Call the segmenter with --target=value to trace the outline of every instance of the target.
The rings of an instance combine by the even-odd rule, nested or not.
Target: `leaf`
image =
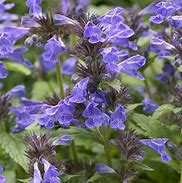
[[[101,175],[97,173],[95,173],[92,177],[87,180],[87,182],[92,182],[97,180],[103,177],[101,176],[103,175]]]
[[[111,8],[110,6],[102,5],[98,6],[100,7],[91,5],[88,7],[88,12],[93,12],[97,14],[98,15],[102,15],[108,12]]]
[[[24,142],[23,144],[22,136],[21,136],[18,134],[14,134],[8,133],[10,134],[5,133],[1,133],[3,134],[0,134],[0,144],[2,148],[3,149],[4,149],[7,154],[9,154],[12,159],[17,163],[25,169],[23,170],[27,170],[27,160],[24,154],[25,146]]]
[[[175,114],[181,111],[182,111],[182,107],[177,107],[177,108],[171,104],[165,104],[160,106],[159,106],[155,112],[154,112],[152,117],[158,119],[159,119],[164,116],[168,114],[174,113]]]
[[[31,70],[26,67],[23,65],[18,63],[6,62],[5,61],[6,68],[9,70],[21,73],[26,75],[30,75],[31,74]]]
[[[98,142],[100,143],[99,139],[96,136],[94,132],[88,129],[81,128],[75,127],[72,126],[72,127],[66,129],[62,128],[60,128],[57,130],[53,132],[52,131],[52,135],[55,137],[59,137],[58,136],[66,134],[68,135],[68,134],[73,136],[73,138],[78,137],[84,139],[88,139],[93,141]]]
[[[113,88],[118,91],[121,89],[121,81],[117,79],[116,79],[111,82],[109,82],[105,81],[101,82],[99,86],[103,89],[105,89],[109,87],[109,86]]]
[[[29,183],[31,179],[29,178],[25,179],[17,179],[17,181],[25,183]]]
[[[143,81],[136,78],[123,73],[122,74],[122,78],[123,84],[125,84],[133,87],[134,86],[144,86],[144,82]]]
[[[159,106],[153,114],[153,117],[157,119],[158,119],[166,114],[168,114],[172,112],[173,112],[174,106],[170,104],[166,104]]]
[[[136,166],[139,170],[146,171],[154,171],[154,169],[145,164],[141,164]]]
[[[142,103],[137,103],[133,104],[129,104],[127,107],[127,112],[133,111],[133,110],[142,105]]]
[[[50,89],[50,85],[45,81],[40,80],[40,81],[35,82],[33,86],[32,93],[32,98],[36,100],[43,100],[46,96],[54,94],[53,93]]]
[[[138,128],[135,129],[137,132],[138,133],[144,136],[151,138],[160,138],[165,137],[171,139],[171,138],[175,138],[174,136],[167,126],[160,121],[155,118],[151,117],[152,116],[147,116],[143,114],[134,113],[130,113],[128,116],[128,123],[134,123]],[[138,129],[139,127],[139,131]]]
[[[63,182],[67,182],[76,177],[80,177],[80,175],[72,175],[64,174],[64,176],[63,174],[61,178]]]

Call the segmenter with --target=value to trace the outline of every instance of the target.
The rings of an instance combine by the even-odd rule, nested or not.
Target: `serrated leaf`
[[[170,104],[166,104],[159,106],[153,114],[153,117],[157,119],[158,119],[166,114],[168,114],[172,112],[173,112],[174,106]]]
[[[24,66],[24,65],[17,63],[9,62],[5,62],[6,68],[9,70],[21,73],[26,75],[30,75],[31,74],[31,70]]]
[[[27,160],[24,154],[25,146],[24,142],[23,144],[22,136],[21,136],[18,134],[11,134],[4,133],[0,134],[0,144],[2,148],[3,149],[4,149],[7,154],[9,154],[12,159],[17,163],[25,169],[23,170],[27,170]]]
[[[134,113],[130,113],[132,114],[128,115],[128,121],[129,123],[133,123],[137,126],[138,126],[140,130],[136,129],[138,128],[135,129],[137,132],[138,133],[144,136],[151,138],[160,138],[165,137],[171,139],[171,138],[175,138],[174,136],[168,127],[160,121],[155,118],[151,117],[152,116],[147,116],[143,114]]]

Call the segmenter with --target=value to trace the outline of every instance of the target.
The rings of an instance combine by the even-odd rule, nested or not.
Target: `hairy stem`
[[[60,97],[63,99],[65,97],[64,92],[64,87],[63,78],[61,70],[61,65],[59,59],[56,64],[56,68],[57,78],[58,83],[60,92]]]
[[[73,140],[71,144],[71,149],[73,160],[76,162],[74,163],[78,163],[78,157],[76,147],[75,141]]]

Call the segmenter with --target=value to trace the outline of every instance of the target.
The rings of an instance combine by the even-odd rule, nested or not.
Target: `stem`
[[[104,147],[105,153],[107,164],[108,166],[112,167],[112,161],[110,151],[109,139],[110,137],[110,128],[106,126],[103,126],[102,134],[103,134]]]
[[[56,64],[56,68],[57,78],[58,83],[60,92],[60,97],[63,99],[65,97],[64,92],[64,87],[63,78],[61,70],[61,65],[59,59]]]
[[[4,133],[2,132],[6,133],[6,129],[5,122],[4,121],[0,121],[0,132],[1,132]]]
[[[76,147],[75,141],[73,140],[71,144],[71,150],[73,158],[73,160],[76,162],[74,163],[78,163],[78,157]]]
[[[181,174],[180,179],[180,183],[182,183],[182,161],[180,162],[181,166]]]
[[[52,4],[52,0],[48,0],[48,6],[51,20],[53,23],[53,13]]]
[[[149,97],[152,99],[153,99],[153,97],[151,93],[149,84],[146,76],[144,72],[142,72],[144,79],[144,81],[145,87]]]

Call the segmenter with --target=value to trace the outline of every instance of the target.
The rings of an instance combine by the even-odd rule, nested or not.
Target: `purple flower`
[[[102,115],[102,113],[100,109],[98,108],[97,107],[95,104],[91,103],[89,103],[83,113],[83,117],[88,119],[85,122],[86,127],[91,128],[98,127],[96,126],[101,126],[103,122]]]
[[[165,143],[169,140],[166,138],[155,138],[153,139],[144,139],[140,140],[141,143],[149,147],[159,154],[161,155],[161,159],[165,162],[171,161],[170,160],[171,158],[170,157],[165,151]]]
[[[160,24],[164,21],[164,17],[161,15],[155,15],[157,16],[152,16],[150,17],[150,21],[154,23],[155,24]]]
[[[0,62],[0,78],[2,79],[6,78],[8,73],[6,68],[4,64],[5,63]]]
[[[51,165],[49,162],[44,159],[42,159],[40,163],[44,166],[44,173],[42,176],[38,166],[38,162],[35,162],[34,165],[34,174],[33,179],[29,182],[32,183],[60,183],[60,179],[59,178],[60,174],[55,166]]]
[[[89,77],[88,77],[86,78],[85,78],[78,82],[74,87],[71,92],[71,95],[69,97],[69,102],[74,103],[82,103],[86,101],[86,98],[85,98],[87,94],[87,88],[89,81]]]
[[[3,12],[10,9],[14,7],[14,3],[2,4],[6,1],[4,0],[0,0],[0,12]]]
[[[165,64],[162,70],[163,70],[163,73],[159,74],[156,79],[165,84],[170,82],[170,79],[173,78],[176,70],[175,67],[172,66],[170,62],[165,62]]]
[[[17,85],[17,86],[8,91],[7,93],[10,98],[18,98],[25,97],[25,86],[23,85]]]
[[[49,62],[56,63],[58,60],[58,54],[62,54],[64,46],[63,42],[58,41],[55,36],[53,37],[49,40],[48,41],[45,45],[44,48],[45,52],[42,54],[42,58],[46,63],[47,61],[47,65]]]
[[[75,110],[74,106],[71,105],[65,102],[66,98],[65,100],[61,100],[56,106],[44,105],[43,104],[41,111],[43,113],[38,116],[39,122],[39,124],[46,127],[47,128],[53,128],[55,123],[58,122],[63,126],[69,126],[73,119],[73,113]]]
[[[120,16],[123,11],[124,10],[120,7],[116,7],[118,8],[113,9],[104,15],[99,17],[98,19],[102,24],[107,26],[108,25],[110,24],[115,25],[119,23],[124,22],[124,18],[121,16]]]
[[[57,139],[55,141],[54,140],[52,144],[55,146],[60,145],[70,145],[73,139],[72,140],[72,136],[68,135],[63,135]]]
[[[104,48],[100,50],[100,51],[103,56],[103,61],[106,63],[116,63],[120,61],[122,61],[127,58],[128,54],[129,54],[127,50],[125,50],[119,51],[117,47],[107,47],[109,48]]]
[[[171,2],[169,1],[158,2],[152,3],[141,11],[139,14],[142,15],[148,14],[152,14],[155,15],[150,17],[150,21],[154,23],[155,24],[159,24],[163,23],[164,20],[167,20],[168,22],[168,19],[171,15],[176,13],[182,9],[181,1],[179,0],[171,0]]]
[[[171,16],[173,17],[169,17],[168,20],[172,27],[173,26],[175,28],[182,28],[182,16]]]
[[[93,22],[90,21],[86,24],[84,32],[84,37],[89,38],[89,42],[92,43],[104,42],[105,40],[104,36],[105,36],[102,30],[100,29],[102,28],[100,28],[93,23]]]
[[[159,105],[152,100],[148,98],[145,98],[143,101],[143,111],[146,113],[151,113],[155,112],[155,111],[158,107]]]
[[[125,128],[125,126],[123,122],[126,120],[126,113],[124,108],[120,105],[119,105],[111,115],[110,120],[110,124],[111,128],[117,128],[121,130],[124,130]]]
[[[62,67],[62,73],[66,75],[72,75],[74,71],[77,61],[78,60],[74,57],[71,57],[69,58],[63,62]]]
[[[96,171],[101,174],[106,173],[116,173],[115,170],[108,166],[104,164],[99,163],[99,164],[96,165]]]
[[[11,112],[15,113],[16,115],[16,126],[11,128],[13,132],[17,132],[21,131],[33,123],[34,121],[31,115],[27,109],[26,107],[22,106],[20,107],[11,107]]]
[[[40,111],[43,104],[42,102],[38,101],[30,100],[23,98],[21,98],[20,103],[21,105],[16,107],[12,107],[10,108],[11,112],[15,113],[16,115],[16,126],[12,127],[12,131],[14,132],[18,132],[23,130],[30,125],[34,123],[34,122],[37,118],[37,115]]]
[[[12,49],[13,43],[10,36],[6,33],[0,33],[0,55],[5,55],[9,53],[12,53],[13,51],[13,47]]]
[[[132,57],[131,57],[118,64],[119,69],[120,71],[132,76],[133,76],[141,80],[145,79],[143,77],[143,76],[138,73],[138,69],[139,69],[143,66],[145,65],[146,60],[143,56],[137,55]]]
[[[42,10],[40,6],[39,5],[41,4],[42,0],[27,0],[26,5],[29,9],[29,14],[32,16],[39,16],[42,12]]]
[[[168,50],[172,50],[176,48],[172,45],[168,43],[164,40],[161,38],[153,38],[151,41],[151,46],[155,47],[155,49],[165,50],[163,49]]]
[[[3,169],[2,165],[1,167],[0,165],[0,183],[6,183],[6,178],[2,175]]]
[[[33,64],[32,66],[32,63],[24,59],[23,55],[28,49],[25,47],[22,47],[14,49],[12,53],[8,53],[8,54],[0,56],[0,58],[4,59],[8,59],[8,60],[16,62],[21,64],[29,68],[32,68]]]

